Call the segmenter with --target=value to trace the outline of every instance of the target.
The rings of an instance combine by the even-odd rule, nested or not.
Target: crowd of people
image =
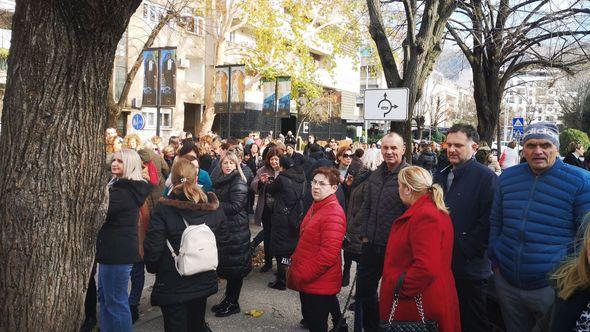
[[[470,125],[458,124],[450,128],[442,145],[427,142],[407,143],[397,133],[389,133],[372,145],[330,139],[321,145],[311,134],[303,147],[291,133],[274,140],[252,133],[242,140],[208,135],[194,138],[189,132],[170,137],[166,147],[158,136],[144,143],[135,133],[122,138],[110,127],[106,138],[107,166],[113,176],[108,184],[109,202],[106,220],[98,233],[96,259],[86,298],[86,319],[81,330],[88,331],[97,323],[97,293],[100,310],[98,321],[101,331],[130,331],[140,314],[138,308],[146,270],[156,276],[150,303],[162,309],[165,331],[211,331],[205,320],[208,297],[218,292],[218,277],[226,281],[224,298],[210,308],[218,318],[240,313],[239,300],[245,277],[253,271],[252,256],[263,242],[264,264],[258,271],[265,274],[276,266],[276,277],[267,286],[278,291],[297,290],[301,304],[301,325],[313,332],[328,331],[331,316],[333,331],[378,331],[399,322],[433,323],[442,331],[491,331],[500,326],[508,331],[589,331],[590,325],[590,229],[586,225],[590,218],[590,175],[581,159],[583,146],[573,142],[563,161],[559,156],[559,134],[556,126],[541,122],[526,127],[520,148],[512,141],[498,159]],[[181,252],[185,228],[204,224],[215,236],[217,268],[182,276],[176,261]],[[354,279],[354,327],[344,318],[337,296]],[[500,306],[501,320],[489,315],[490,294]],[[250,216],[262,229],[257,235],[250,232]],[[406,160],[406,147],[413,148],[411,160]],[[352,262],[357,263],[356,276],[351,276]],[[98,290],[94,281],[98,269]]]

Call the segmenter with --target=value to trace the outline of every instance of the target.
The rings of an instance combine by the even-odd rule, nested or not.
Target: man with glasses
[[[496,290],[507,331],[531,331],[551,306],[555,297],[554,289],[548,284],[548,274],[568,255],[573,253],[576,249],[575,239],[583,217],[590,209],[590,173],[580,168],[566,164],[558,158],[559,142],[559,134],[557,126],[551,123],[534,123],[525,129],[522,143],[525,162],[507,169],[501,175],[495,192],[490,219],[491,226],[489,244],[489,255],[492,262]]]
[[[356,293],[357,305],[362,304],[362,320],[365,331],[377,331],[379,326],[379,310],[377,294],[378,285],[382,275],[385,250],[389,234],[393,221],[403,214],[406,209],[399,196],[397,178],[399,171],[409,165],[404,161],[405,145],[403,138],[396,133],[390,133],[382,138],[381,151],[384,162],[368,177],[365,192],[366,196],[359,213],[364,221],[361,230],[362,249],[357,274],[357,288]]]

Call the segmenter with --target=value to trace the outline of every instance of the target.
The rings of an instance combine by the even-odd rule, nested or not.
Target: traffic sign
[[[513,137],[518,140],[523,136],[524,132],[524,119],[521,117],[515,117],[512,119],[513,133]]]
[[[395,88],[393,89],[377,89],[365,90],[364,103],[364,119],[367,120],[404,121],[408,120],[409,88]]]
[[[136,130],[142,130],[145,126],[145,122],[144,117],[140,114],[142,113],[136,113],[132,118],[132,127]]]

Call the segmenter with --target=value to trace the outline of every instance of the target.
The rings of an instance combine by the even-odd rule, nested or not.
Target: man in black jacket
[[[479,137],[474,127],[464,124],[455,124],[449,130],[447,136],[447,154],[450,165],[441,169],[435,176],[435,182],[441,185],[445,193],[445,202],[449,209],[454,228],[454,245],[452,265],[460,307],[461,324],[463,332],[480,331],[489,331],[490,327],[487,315],[486,299],[487,281],[491,274],[491,267],[486,252],[490,228],[490,212],[497,180],[495,173],[485,166],[477,162],[473,157],[478,145]]]
[[[408,166],[404,160],[405,146],[403,138],[395,133],[390,133],[382,138],[381,152],[384,162],[368,177],[365,192],[365,198],[360,211],[360,219],[364,221],[361,230],[362,249],[357,272],[358,283],[356,292],[357,304],[362,302],[363,320],[364,331],[377,331],[379,324],[379,312],[377,290],[382,274],[386,244],[393,221],[403,214],[406,209],[399,197],[397,177],[400,170]]]

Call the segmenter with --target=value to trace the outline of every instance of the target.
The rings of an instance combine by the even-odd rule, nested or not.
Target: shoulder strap
[[[171,253],[174,258],[177,257],[177,256],[171,244],[167,238],[166,242],[169,249]],[[186,220],[182,217],[181,217],[186,227],[185,229],[188,228],[189,225]]]

